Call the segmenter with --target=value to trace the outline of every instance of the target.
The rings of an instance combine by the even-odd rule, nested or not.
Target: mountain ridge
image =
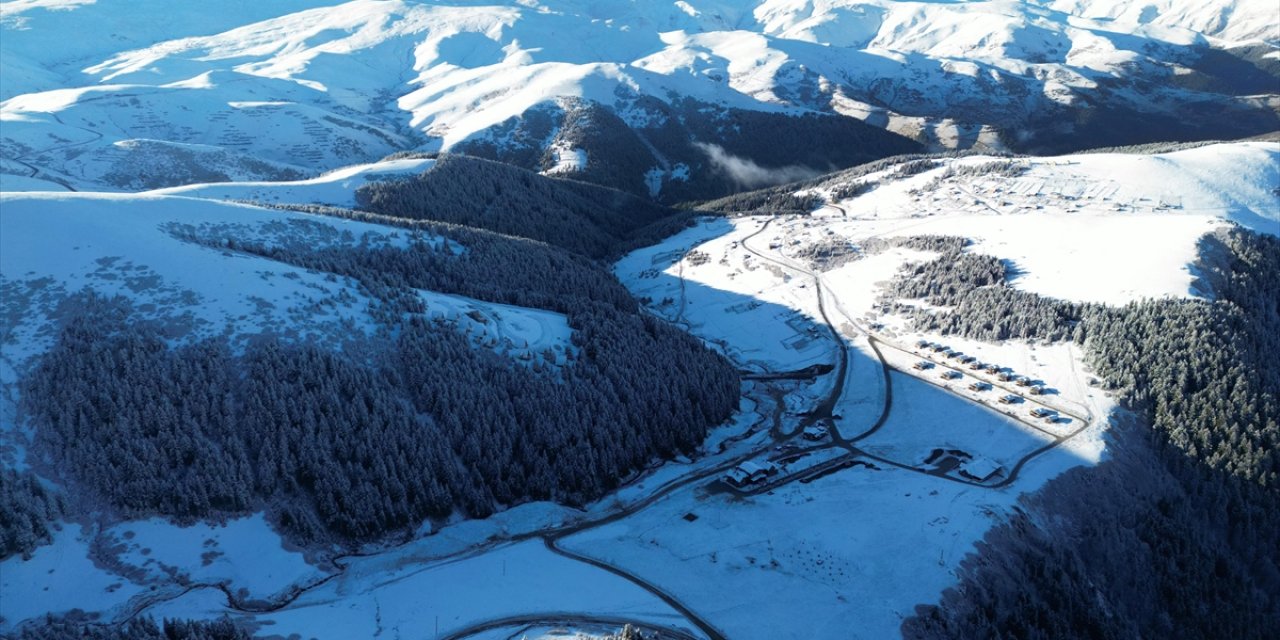
[[[1057,153],[1106,144],[1239,137],[1280,129],[1280,42],[1261,3],[1242,1],[1205,7],[1183,0],[1156,3],[1044,2],[911,3],[886,0],[628,3],[588,1],[422,3],[362,0],[334,4],[298,1],[262,7],[239,1],[203,26],[190,6],[140,7],[124,13],[106,1],[10,3],[2,21],[6,80],[0,90],[2,172],[100,189],[170,186],[185,180],[182,165],[197,161],[234,179],[282,179],[277,164],[305,174],[376,159],[399,150],[462,150],[537,170],[581,173],[582,178],[667,202],[721,196],[743,188],[714,156],[688,142],[723,145],[743,117],[765,120],[751,132],[779,132],[764,148],[804,136],[785,131],[809,118],[843,134],[787,158],[743,145],[731,155],[772,170],[796,164],[817,173],[918,149],[968,148]],[[166,177],[163,166],[137,173],[138,147],[163,144],[175,169]],[[51,37],[98,22],[75,47],[49,47]],[[195,160],[185,145],[208,145],[232,156]],[[583,131],[604,138],[590,149],[563,131]],[[677,145],[654,142],[664,136],[687,138]]]

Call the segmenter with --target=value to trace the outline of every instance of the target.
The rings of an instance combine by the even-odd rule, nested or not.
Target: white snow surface
[[[340,168],[315,178],[298,181],[229,182],[206,184],[195,184],[155,190],[149,193],[157,195],[172,195],[211,199],[247,200],[271,203],[318,204],[349,208],[355,208],[355,191],[360,187],[371,182],[401,179],[426,171],[436,163],[431,159],[407,159],[364,164]]]
[[[56,611],[65,611],[73,607],[89,611],[106,611],[123,605],[146,588],[99,567],[89,558],[88,550],[91,533],[78,524],[63,524],[60,531],[54,532],[52,544],[37,547],[29,561],[15,555],[0,562],[0,630],[7,630],[16,623]]]
[[[104,544],[109,545],[114,560],[128,569],[140,569],[152,580],[163,583],[175,573],[195,583],[226,583],[249,598],[261,598],[281,592],[294,584],[312,580],[325,574],[306,562],[301,551],[285,549],[279,534],[272,530],[261,513],[223,523],[200,523],[187,526],[178,526],[158,518],[119,524],[103,532]]]

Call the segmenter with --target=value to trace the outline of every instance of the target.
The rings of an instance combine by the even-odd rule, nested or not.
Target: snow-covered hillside
[[[4,3],[3,28],[3,171],[84,186],[137,189],[213,180],[287,179],[377,158],[399,149],[477,149],[542,170],[589,173],[589,164],[613,162],[626,177],[602,177],[641,190],[646,172],[677,184],[680,161],[728,171],[682,141],[685,136],[709,142],[735,125],[707,115],[705,106],[787,116],[818,114],[847,116],[934,146],[1082,146],[1173,137],[1256,133],[1275,128],[1275,77],[1260,69],[1278,56],[1273,7],[1255,0],[1209,3],[1169,0],[1160,3],[1056,1],[1026,3],[772,0],[453,2],[379,0],[218,3],[216,11],[196,2],[26,1]],[[771,156],[744,143],[729,151],[768,166],[800,164],[827,170],[832,157]],[[629,162],[580,145],[583,128],[627,139]],[[1248,56],[1210,55],[1209,46],[1248,46]],[[578,118],[583,101],[606,108],[611,117]],[[682,145],[666,141],[672,125],[681,130]]]
[[[37,193],[0,195],[0,273],[6,285],[7,341],[0,350],[12,367],[19,367],[45,350],[56,336],[53,319],[70,297],[88,288],[103,296],[125,295],[140,317],[169,324],[185,342],[224,334],[240,340],[264,332],[323,342],[338,350],[374,333],[369,296],[353,281],[256,255],[216,249],[193,240],[192,235],[223,233],[240,241],[276,246],[303,244],[311,248],[353,249],[406,248],[413,241],[465,251],[454,242],[378,225],[222,202],[222,197],[248,195],[284,202],[345,204],[340,190],[321,180],[309,185],[282,183],[274,194],[263,185],[219,185],[217,189],[194,186],[187,191],[203,196]],[[484,302],[458,295],[419,291],[427,315],[453,324],[477,345],[526,361],[546,351],[565,353],[571,332],[563,314]],[[335,173],[332,179],[362,175],[366,167]]]
[[[894,638],[915,605],[955,583],[959,561],[988,528],[1010,517],[1019,497],[1073,467],[1096,465],[1105,458],[1115,399],[1088,381],[1092,374],[1079,344],[1012,339],[995,342],[920,331],[880,299],[887,285],[904,266],[936,259],[938,252],[902,247],[875,249],[876,243],[921,236],[958,236],[972,241],[963,251],[994,256],[1012,268],[1012,287],[1055,298],[1118,305],[1147,298],[1212,295],[1194,287],[1198,240],[1215,229],[1237,223],[1263,233],[1280,234],[1280,146],[1273,142],[1214,145],[1156,155],[1094,154],[1008,160],[986,157],[941,160],[920,172],[903,176],[903,163],[857,179],[872,187],[856,197],[831,197],[808,216],[754,216],[708,220],[658,245],[631,253],[615,266],[620,278],[659,313],[719,347],[748,369],[781,373],[837,360],[825,324],[849,344],[848,371],[830,423],[857,457],[849,469],[773,484],[730,501],[712,491],[676,496],[642,512],[568,539],[569,547],[661,583],[734,638]],[[1030,425],[1026,397],[1005,405],[996,398],[1018,387],[919,346],[921,341],[948,348],[1045,385],[1052,410],[1073,418]],[[929,461],[958,450],[1020,477],[990,489],[939,481]],[[831,390],[822,376],[787,387],[786,411],[801,415]],[[834,247],[854,248],[847,263],[817,267],[806,257]],[[770,455],[788,473],[807,463],[781,451]],[[825,197],[850,181],[837,175],[818,188]],[[886,382],[880,363],[894,369]]]

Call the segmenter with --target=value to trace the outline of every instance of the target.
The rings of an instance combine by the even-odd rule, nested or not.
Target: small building
[[[1000,371],[1000,367],[995,364],[986,364],[985,369],[988,373],[995,374]]]
[[[978,381],[976,381],[967,386],[971,391],[975,391],[979,392],[989,390],[992,386],[990,383]]]
[[[1032,383],[1030,379],[1024,376],[1020,376],[1016,378],[1015,383],[1017,386],[1024,387],[1031,386]]]
[[[913,365],[913,369],[918,370],[924,370],[932,368],[934,365],[933,363],[928,361],[923,360],[919,361]]]
[[[916,343],[916,347],[919,349],[925,349],[931,346],[932,343],[926,340],[921,340]]]
[[[957,359],[964,364],[968,364],[976,362],[978,360],[974,356],[968,355],[964,355]],[[980,363],[978,366],[981,367]]]
[[[1037,407],[1032,409],[1032,417],[1039,417],[1039,419],[1050,420],[1057,420],[1057,412],[1050,409],[1052,408]]]
[[[959,471],[960,475],[972,480],[979,482],[986,482],[1005,473],[1002,466],[992,460],[979,456],[975,457],[963,463]]]
[[[950,351],[948,347],[944,345],[936,343],[932,345],[931,350],[935,352],[943,352]]]
[[[1013,373],[1007,371],[1003,371],[998,374],[998,379],[1001,381],[1006,381],[1006,382],[1011,380],[1015,377]]]
[[[1033,395],[1042,395],[1045,391],[1045,387],[1042,385],[1036,384],[1038,385],[1032,385],[1029,389],[1029,393]]]
[[[815,441],[825,438],[828,434],[828,428],[822,425],[810,425],[803,430],[802,435],[805,439]]]
[[[958,379],[963,375],[961,373],[953,370],[944,370],[940,375],[942,379],[947,380]]]
[[[1017,395],[1011,394],[1006,394],[999,399],[1000,404],[1011,404],[1016,402],[1020,399]]]
[[[725,474],[724,481],[734,487],[742,487],[761,482],[778,472],[778,468],[774,463],[767,461],[761,463],[749,460],[738,465]]]
[[[975,360],[970,363],[968,368],[975,371],[983,369],[984,367],[982,363]]]

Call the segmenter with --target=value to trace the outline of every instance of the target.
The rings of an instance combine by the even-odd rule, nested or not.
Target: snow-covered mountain
[[[0,112],[3,173],[76,188],[139,189],[218,180],[293,179],[406,150],[459,150],[675,201],[703,197],[927,147],[1061,149],[1175,138],[1231,137],[1278,128],[1280,45],[1273,7],[1261,0],[1116,2],[1081,0],[902,2],[891,0],[681,0],[676,2],[567,0],[409,2],[384,0],[195,3],[158,0],[15,0],[2,4]]]

